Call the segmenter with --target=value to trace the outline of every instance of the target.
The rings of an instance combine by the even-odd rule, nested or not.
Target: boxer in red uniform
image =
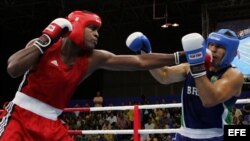
[[[13,100],[5,107],[6,113],[2,118],[0,125],[0,141],[70,141],[74,140],[69,135],[67,130],[58,118],[74,93],[78,85],[82,82],[97,69],[103,69],[115,71],[124,71],[147,70],[175,64],[176,60],[176,54],[168,54],[154,53],[139,55],[116,55],[107,51],[94,49],[97,44],[99,35],[98,30],[101,26],[102,22],[99,16],[93,13],[85,11],[75,11],[69,14],[67,18],[58,18],[51,22],[43,31],[41,36],[30,41],[25,48],[18,51],[8,58],[8,66],[7,70],[11,77],[15,78],[23,75],[23,79],[19,87]],[[144,50],[149,53],[151,50],[148,40],[143,34],[136,34],[129,39],[129,47],[134,50]]]

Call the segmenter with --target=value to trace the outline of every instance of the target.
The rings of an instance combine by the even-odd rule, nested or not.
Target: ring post
[[[139,107],[140,106],[136,105],[134,107],[134,129],[133,127],[134,133],[133,135],[134,141],[140,141],[140,138],[139,129],[141,129],[140,113]]]

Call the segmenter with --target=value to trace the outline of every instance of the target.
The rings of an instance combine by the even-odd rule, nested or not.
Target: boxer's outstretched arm
[[[164,66],[168,66],[175,65],[175,58],[174,54],[154,53],[138,55],[116,55],[110,52],[102,50],[96,50],[94,54],[98,56],[93,58],[102,58],[100,59],[99,59],[101,63],[99,63],[99,68],[101,68],[109,70],[128,71],[143,70],[147,70],[159,68]]]

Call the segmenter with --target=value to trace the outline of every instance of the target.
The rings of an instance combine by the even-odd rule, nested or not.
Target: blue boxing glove
[[[139,53],[142,51],[146,52],[147,53],[151,53],[152,51],[151,45],[149,39],[144,35],[140,32],[135,32],[131,34],[127,37],[126,44],[129,49],[134,52]]]
[[[192,33],[188,34],[183,37],[182,38],[182,42],[183,50],[185,51],[186,57],[187,60],[190,65],[190,67],[191,73],[194,78],[200,77],[206,75],[205,59],[206,57],[206,48],[204,45],[204,39],[200,34],[196,33]]]

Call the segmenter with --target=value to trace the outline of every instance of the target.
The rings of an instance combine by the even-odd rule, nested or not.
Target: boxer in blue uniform
[[[158,69],[150,70],[150,72],[156,80],[163,84],[167,84],[184,81],[184,85],[182,91],[182,109],[181,128],[180,132],[176,134],[175,140],[178,141],[219,141],[223,140],[223,126],[232,123],[232,108],[240,95],[244,79],[242,73],[231,66],[231,62],[236,55],[239,43],[239,40],[234,32],[228,29],[220,29],[219,31],[210,33],[206,41],[205,42],[201,35],[197,33],[193,33],[186,35],[182,38],[182,43],[186,56],[187,63],[183,63],[173,66],[167,66]]]

